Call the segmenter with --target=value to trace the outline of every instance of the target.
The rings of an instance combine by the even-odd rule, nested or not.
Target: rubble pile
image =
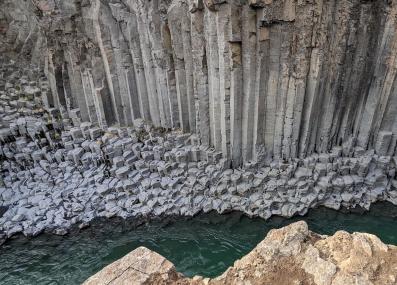
[[[47,108],[41,96],[49,91],[49,83],[40,71],[31,66],[22,66],[1,57],[0,78],[0,242],[18,233],[33,237],[44,231],[64,235],[74,225],[85,228],[96,217],[116,217],[141,219],[170,216],[192,216],[202,211],[206,212],[214,210],[220,213],[231,211],[241,211],[250,216],[258,216],[266,219],[273,215],[288,217],[305,214],[309,208],[322,205],[335,209],[359,206],[368,209],[373,202],[384,200],[397,204],[397,184],[395,178],[397,157],[379,156],[372,150],[366,151],[362,148],[334,147],[330,153],[315,154],[303,159],[291,159],[287,161],[257,162],[251,160],[238,169],[230,169],[221,153],[202,145],[196,135],[154,128],[139,119],[134,121],[134,127],[100,127],[80,120],[78,112],[74,112]]]

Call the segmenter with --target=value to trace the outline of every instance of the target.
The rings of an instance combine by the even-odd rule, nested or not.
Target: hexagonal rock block
[[[130,168],[127,166],[123,166],[125,167],[122,167],[118,169],[117,169],[115,173],[117,178],[121,179],[125,179],[127,178],[130,171]]]

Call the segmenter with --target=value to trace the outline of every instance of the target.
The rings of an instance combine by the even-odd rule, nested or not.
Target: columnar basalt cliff
[[[142,118],[157,127],[174,128],[197,134],[202,145],[212,147],[223,154],[232,167],[251,160],[303,158],[312,154],[328,152],[335,146],[344,146],[348,153],[355,147],[374,149],[378,155],[394,155],[397,137],[396,47],[397,43],[396,24],[397,1],[377,1],[342,0],[320,1],[268,0],[62,0],[3,0],[0,4],[0,37],[14,50],[30,55],[33,60],[44,64],[52,91],[47,98],[48,107],[61,108],[63,113],[78,114],[82,121],[104,126],[130,126],[136,118]]]
[[[395,88],[397,68],[396,1],[260,1],[115,0],[109,1],[89,0],[2,0],[0,4],[0,49],[6,56],[0,56],[0,243],[18,232],[33,237],[44,230],[65,235],[74,224],[84,228],[96,217],[130,217],[138,220],[169,216],[192,216],[202,211],[239,211],[259,217],[304,215],[310,208],[322,205],[336,209],[360,206],[367,209],[376,201],[389,201],[397,205],[396,153],[397,93]]]
[[[97,217],[116,217],[129,218],[138,223],[152,219],[180,216],[193,216],[201,212],[216,211],[221,214],[230,211],[240,211],[250,216],[258,216],[266,219],[274,215],[287,217],[306,214],[310,208],[323,205],[334,209],[360,207],[367,209],[375,201],[389,201],[397,205],[396,157],[376,155],[373,150],[364,151],[356,147],[349,157],[346,148],[334,147],[330,153],[316,154],[289,162],[275,161],[264,165],[253,161],[245,164],[243,168],[230,169],[222,154],[200,144],[196,135],[185,134],[180,131],[166,132],[136,119],[133,127],[103,128],[89,122],[81,123],[80,117],[74,112],[69,119],[57,109],[45,107],[50,90],[49,82],[37,67],[0,58],[0,146],[0,243],[18,233],[33,237],[44,231],[62,235],[67,233],[72,226],[86,227]]]

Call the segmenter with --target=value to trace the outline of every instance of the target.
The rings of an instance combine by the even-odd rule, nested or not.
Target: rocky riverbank
[[[62,235],[67,233],[72,224],[84,228],[96,217],[115,217],[143,219],[170,216],[192,216],[200,212],[216,211],[222,213],[229,211],[241,211],[250,216],[258,216],[266,219],[273,215],[288,217],[305,214],[309,208],[322,205],[332,208],[361,206],[366,209],[375,201],[389,201],[397,205],[397,182],[395,178],[397,158],[377,155],[373,150],[366,151],[360,147],[353,148],[348,146],[334,147],[330,153],[315,154],[303,159],[292,159],[284,161],[251,161],[236,169],[230,169],[222,154],[202,145],[196,135],[184,134],[176,130],[155,129],[141,120],[134,120],[134,127],[124,128],[108,127],[102,128],[80,120],[78,111],[48,108],[43,95],[49,91],[49,83],[40,71],[31,66],[23,66],[2,57],[0,71],[0,153],[1,157],[0,198],[0,242],[18,233],[28,236],[34,236],[44,231]]]
[[[119,260],[109,265],[86,281],[84,285],[117,284],[212,284],[282,284],[351,285],[355,284],[366,285],[372,284],[387,285],[397,284],[397,246],[386,245],[374,235],[362,233],[356,233],[350,234],[344,231],[338,231],[332,236],[319,235],[308,230],[306,222],[298,222],[280,229],[271,230],[267,236],[257,247],[231,267],[219,277],[212,279],[197,276],[190,279],[177,272],[173,264],[160,255],[143,247],[138,248]]]

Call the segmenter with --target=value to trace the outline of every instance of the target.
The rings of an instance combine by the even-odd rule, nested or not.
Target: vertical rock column
[[[340,121],[338,127],[338,135],[336,143],[347,140],[352,137],[356,137],[358,132],[358,126],[361,119],[361,115],[366,99],[367,88],[372,72],[373,64],[371,59],[373,52],[376,48],[378,33],[378,29],[382,29],[381,24],[382,18],[380,15],[381,9],[376,6],[376,2],[369,5],[361,5],[359,8],[358,18],[356,24],[357,30],[351,37],[350,42],[356,45],[356,50],[351,49],[351,62],[348,64],[343,86],[343,99],[338,109]]]
[[[62,55],[58,53],[49,52],[49,53],[46,59],[46,66],[45,71],[46,75],[49,80],[51,91],[53,95],[54,101],[54,107],[63,110],[67,110],[67,106],[66,102],[65,93],[63,85],[62,69],[62,65],[60,65],[59,61],[62,61]]]
[[[193,88],[193,61],[192,57],[191,28],[190,15],[188,11],[188,7],[186,3],[177,2],[177,3],[172,4],[168,10],[168,17],[171,35],[174,59],[175,71],[177,88],[179,111],[180,123],[183,130],[185,131],[194,133],[196,130],[196,115]]]
[[[86,103],[87,107],[87,113],[89,117],[89,121],[94,124],[99,124],[99,121],[97,113],[97,104],[95,104],[95,96],[96,96],[92,80],[92,76],[88,70],[85,70],[85,71],[81,73],[82,83],[82,89]]]
[[[68,72],[68,68],[66,63],[63,63],[61,67],[62,80],[63,84],[63,90],[66,102],[66,106],[69,113],[72,109],[76,109],[78,107],[77,105],[77,101],[75,96],[76,94],[72,92],[70,84],[70,80]]]
[[[219,59],[219,95],[220,115],[221,137],[222,142],[221,147],[222,152],[228,159],[230,156],[230,95],[231,73],[231,60],[230,62],[231,54],[229,39],[230,32],[229,28],[229,24],[231,20],[231,13],[230,4],[220,4],[216,14],[218,43]]]
[[[193,83],[195,98],[196,126],[196,130],[199,135],[202,144],[206,146],[210,146],[210,130],[209,107],[208,78],[208,73],[205,44],[204,31],[204,3],[200,0],[195,3],[191,3],[190,11],[191,13],[191,39],[192,43],[193,73],[193,77],[194,83]]]
[[[209,101],[210,122],[211,140],[211,144],[216,150],[221,151],[222,149],[221,122],[220,118],[221,114],[219,92],[220,87],[219,84],[219,57],[217,27],[216,18],[217,20],[216,12],[206,9],[205,12],[204,23],[206,43],[208,73]]]
[[[217,14],[217,28],[219,52],[219,91],[221,114],[222,152],[227,159],[228,158],[232,164],[236,166],[241,164],[241,115],[242,93],[242,79],[241,56],[241,31],[240,24],[241,24],[239,12],[241,7],[232,2],[220,5]]]
[[[163,45],[165,50],[164,52],[166,68],[166,79],[168,94],[169,106],[171,125],[174,128],[180,128],[181,124],[180,125],[179,107],[177,91],[175,69],[172,42],[171,36],[171,32],[169,28],[168,20],[166,23],[163,23],[161,32]]]
[[[396,96],[396,91],[393,87],[396,80],[397,66],[397,58],[396,54],[397,44],[396,24],[397,8],[397,4],[394,4],[387,12],[383,33],[379,40],[377,51],[376,61],[373,78],[372,78],[360,125],[357,141],[358,145],[365,148],[369,145],[373,147],[376,143],[377,136],[388,106],[393,101]],[[390,128],[390,123],[382,125],[385,128]]]
[[[230,157],[233,168],[241,165],[242,161],[242,113],[243,97],[242,64],[242,54],[241,31],[241,13],[240,15],[241,6],[234,3],[231,3],[230,10],[229,35],[230,51],[229,58],[231,71],[230,78],[230,153]]]
[[[171,112],[170,103],[172,99],[170,97],[173,93],[170,94],[167,84],[167,54],[167,50],[165,49],[163,37],[164,35],[164,29],[165,21],[162,20],[166,13],[166,6],[160,1],[147,2],[147,26],[149,34],[149,38],[151,49],[151,53],[155,73],[158,105],[161,125],[161,126],[167,128],[171,128]]]
[[[92,13],[93,27],[95,34],[96,39],[102,58],[103,65],[107,82],[108,89],[112,104],[103,106],[110,109],[104,112],[113,113],[116,123],[123,125],[124,123],[124,119],[122,115],[122,105],[120,97],[116,96],[114,86],[112,79],[111,66],[108,59],[108,56],[112,57],[111,50],[109,39],[109,31],[106,31],[105,35],[108,39],[107,48],[105,46],[102,38],[102,34],[100,22],[100,12],[102,4],[99,0],[95,0],[92,4]]]
[[[247,5],[244,5],[241,10],[242,28],[242,57],[243,79],[243,98],[242,111],[243,109],[242,118],[242,152],[243,160],[246,161],[253,159],[254,149],[254,124],[255,104],[256,98],[254,97],[260,95],[254,91],[256,91],[255,85],[256,79],[257,62],[256,60],[257,44],[256,11],[251,8]]]
[[[90,89],[92,90],[93,101],[95,105],[95,109],[98,120],[99,125],[103,127],[110,126],[117,123],[115,113],[113,112],[114,108],[111,108],[112,104],[112,99],[109,95],[110,93],[110,89],[105,75],[106,71],[102,58],[98,56],[91,57],[91,66],[98,67],[88,71],[88,76]]]
[[[335,118],[334,115],[336,112],[335,108],[338,101],[339,100],[338,95],[341,89],[340,83],[342,82],[342,78],[345,74],[345,70],[346,50],[348,45],[350,30],[348,19],[352,20],[349,16],[353,11],[353,4],[349,1],[341,0],[336,2],[336,7],[330,10],[335,12],[331,15],[329,15],[328,22],[334,22],[335,27],[330,27],[327,32],[334,40],[331,42],[324,42],[323,48],[326,52],[328,58],[325,59],[327,63],[328,67],[326,71],[323,75],[324,77],[322,94],[321,113],[317,132],[316,147],[316,152],[325,152],[329,150],[330,140],[332,136],[331,130],[333,122]]]
[[[171,5],[168,11],[168,18],[171,36],[171,39],[173,51],[173,57],[175,70],[177,97],[178,95],[178,103],[180,126],[183,131],[190,132],[192,126],[194,132],[195,128],[191,123],[195,122],[193,99],[193,92],[192,69],[191,58],[186,61],[187,57],[191,57],[191,52],[186,49],[191,46],[190,39],[190,32],[188,37],[186,37],[186,29],[190,30],[190,21],[187,20],[187,6],[184,4],[178,2]]]
[[[270,38],[270,33],[269,28],[262,25],[261,18],[264,9],[257,9],[257,53],[256,55],[258,64],[257,65],[256,75],[255,94],[254,124],[254,136],[255,148],[254,150],[256,155],[258,155],[257,151],[266,151],[265,146],[265,125],[266,103],[267,90],[268,86],[269,68],[269,60]]]
[[[311,143],[312,133],[314,129],[315,117],[317,114],[318,97],[316,95],[318,91],[319,86],[320,61],[321,54],[318,48],[313,48],[311,52],[310,63],[310,67],[308,76],[307,81],[305,99],[305,103],[303,109],[302,123],[302,127],[300,137],[299,153],[300,157],[305,157],[309,150],[309,147]]]
[[[302,3],[297,4],[292,1],[286,1],[283,10],[283,21],[285,22],[286,28],[295,31],[290,38],[291,49],[287,52],[289,59],[289,79],[286,96],[286,104],[284,120],[282,146],[282,157],[285,159],[296,158],[299,153],[299,138],[301,127],[303,107],[306,93],[306,80],[309,69],[310,59],[310,50],[312,46],[311,40],[313,36],[313,18],[315,6]]]
[[[178,2],[176,5],[170,7],[168,11],[168,18],[170,30],[172,47],[173,51],[173,58],[175,71],[176,87],[178,102],[178,109],[180,125],[181,129],[186,132],[189,132],[190,128],[189,121],[189,103],[187,91],[186,74],[184,59],[183,34],[182,26],[183,8],[180,7]]]
[[[193,81],[193,67],[192,52],[191,35],[190,14],[186,3],[182,5],[183,10],[182,11],[181,25],[182,29],[182,35],[184,58],[185,67],[186,85],[186,89],[188,101],[189,126],[191,134],[196,132],[196,122],[194,98]]]
[[[323,67],[322,61],[324,60],[325,52],[322,46],[326,38],[326,34],[323,30],[327,27],[325,23],[328,15],[323,15],[324,12],[331,10],[330,3],[327,5],[323,5],[323,3],[319,3],[313,6],[312,20],[310,21],[314,23],[312,30],[313,32],[309,58],[309,69],[306,81],[306,86],[304,103],[302,111],[302,117],[300,133],[299,148],[299,156],[304,158],[308,154],[313,152],[315,147],[316,137],[318,122],[318,117],[321,113],[321,99],[322,81],[321,79]]]
[[[129,86],[131,82],[128,77],[129,70],[132,65],[132,60],[129,52],[128,47],[123,35],[120,24],[123,20],[121,8],[120,4],[109,4],[110,9],[107,12],[104,22],[109,32],[110,42],[110,48],[114,58],[112,79],[114,83],[114,88],[115,96],[120,97],[120,116],[122,116],[125,125],[131,125],[133,121],[133,109],[131,103],[132,94],[130,94],[130,90],[133,90],[134,85]]]
[[[85,121],[90,121],[87,105],[84,94],[82,81],[80,67],[77,63],[76,55],[75,54],[74,49],[68,49],[65,53],[64,57],[67,64],[68,73],[70,81],[71,91],[76,100],[77,107],[80,109],[81,120]]]
[[[157,127],[161,126],[160,112],[157,91],[156,74],[155,76],[154,64],[151,52],[152,48],[150,43],[149,34],[150,33],[146,7],[147,3],[141,0],[139,0],[134,3],[137,18],[139,39],[143,62],[149,102],[148,102],[150,113],[150,121]]]
[[[125,36],[128,40],[129,50],[131,54],[133,65],[134,63],[134,72],[140,113],[141,117],[149,122],[151,120],[150,111],[148,90],[141,49],[139,33],[138,29],[137,16],[132,7],[128,5],[129,11],[126,15],[127,19],[126,27],[124,32]]]

